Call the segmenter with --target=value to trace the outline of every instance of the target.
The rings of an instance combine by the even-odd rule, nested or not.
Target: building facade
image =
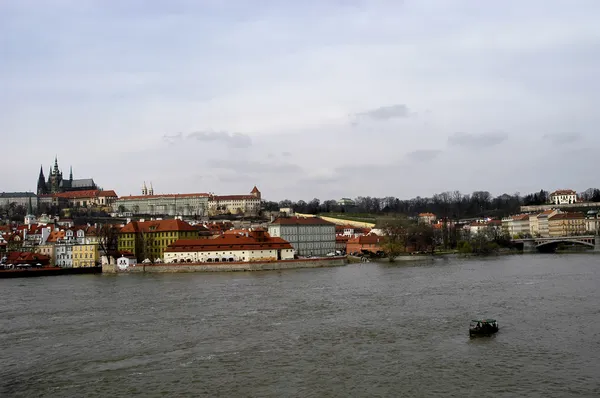
[[[549,237],[558,237],[578,235],[582,235],[586,233],[586,226],[585,215],[582,213],[568,212],[556,214],[548,219],[549,230]]]
[[[72,250],[72,263],[74,268],[87,267],[92,267],[96,266],[99,262],[99,257],[98,244],[89,243],[91,244],[77,244],[73,245]]]
[[[15,206],[21,206],[27,208],[30,202],[30,200],[34,210],[36,210],[38,205],[38,199],[36,194],[32,192],[0,192],[0,206],[5,207],[11,204]]]
[[[376,253],[383,250],[381,245],[384,243],[384,239],[382,237],[372,234],[373,235],[362,236],[350,239],[347,244],[347,253],[361,253],[365,251],[372,253]]]
[[[200,235],[200,231],[191,225],[183,221],[176,219],[169,220],[142,221],[133,221],[124,226],[119,232],[118,243],[118,250],[121,252],[125,251],[130,252],[134,255],[139,263],[147,259],[151,261],[163,260],[163,253],[168,246],[179,239],[197,239]]]
[[[165,251],[164,255],[166,263],[183,262],[206,262],[210,263],[227,262],[257,262],[287,260],[294,259],[295,252],[290,243],[280,238],[268,236],[263,229],[251,231],[246,235],[232,234],[225,234],[213,239],[179,240],[170,245]]]
[[[549,197],[550,199],[550,203],[557,205],[568,204],[573,204],[577,202],[577,196],[576,191],[572,190],[558,190],[551,193]]]
[[[539,236],[542,237],[550,237],[549,226],[549,219],[560,212],[557,210],[553,209],[551,210],[547,210],[537,215],[538,228]]]
[[[154,195],[152,191],[146,191],[147,195],[131,196],[127,196],[121,197],[112,203],[113,212],[118,213],[130,213],[134,215],[189,216],[197,216],[202,217],[207,215],[208,207],[209,195],[205,193],[177,194],[160,194]]]
[[[274,237],[279,237],[289,242],[296,251],[298,255],[305,256],[324,256],[334,251],[336,243],[335,224],[329,222],[317,217],[309,217],[305,218],[299,217],[280,217],[269,224],[268,229],[269,234]]]
[[[261,193],[255,185],[249,195],[228,195],[224,196],[210,195],[208,205],[209,215],[213,216],[223,214],[258,215],[261,209]]]

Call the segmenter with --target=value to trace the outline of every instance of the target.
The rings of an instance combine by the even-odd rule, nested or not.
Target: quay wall
[[[333,267],[346,265],[347,261],[346,257],[331,257],[333,258],[303,259],[287,260],[268,262],[242,262],[220,263],[180,263],[158,264],[139,264],[129,267],[124,270],[119,269],[113,264],[104,264],[102,267],[102,273],[166,273],[189,272],[224,272],[247,271],[286,270],[287,269],[310,268]]]

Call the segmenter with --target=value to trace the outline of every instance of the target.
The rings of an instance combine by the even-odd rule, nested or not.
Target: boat
[[[472,319],[469,329],[469,333],[470,337],[486,336],[490,336],[498,332],[499,328],[497,321],[494,319]]]

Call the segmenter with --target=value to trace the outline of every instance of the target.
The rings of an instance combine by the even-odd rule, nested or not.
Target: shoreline
[[[139,264],[121,269],[114,264],[102,264],[102,273],[109,274],[150,273],[180,273],[203,272],[235,272],[258,271],[269,271],[290,269],[313,268],[335,267],[347,265],[348,261],[346,257],[328,257],[320,258],[284,260],[265,262],[239,262],[217,263],[173,263],[151,264]]]

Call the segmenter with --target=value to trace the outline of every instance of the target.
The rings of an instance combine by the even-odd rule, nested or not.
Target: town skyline
[[[92,176],[100,185],[124,195],[139,193],[143,182],[152,181],[156,192],[198,192],[235,193],[257,184],[269,199],[356,197],[362,193],[407,198],[452,190],[468,192],[478,189],[499,193],[532,192],[542,187],[582,189],[597,185],[593,171],[600,138],[596,131],[600,118],[593,105],[600,99],[596,72],[600,67],[600,28],[595,20],[600,3],[591,1],[507,1],[483,5],[469,0],[441,1],[268,2],[263,4],[172,1],[154,4],[68,0],[40,2],[5,2],[0,5],[0,51],[4,54],[0,69],[0,128],[2,132],[3,164],[15,166],[0,168],[3,190],[32,191],[31,178],[57,154],[66,174],[72,164],[76,178]]]

